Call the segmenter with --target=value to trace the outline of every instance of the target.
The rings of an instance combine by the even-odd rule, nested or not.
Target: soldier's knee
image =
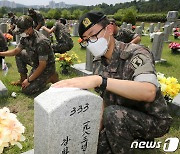
[[[103,116],[103,120],[105,125],[109,123],[113,124],[113,122],[118,121],[120,124],[122,120],[122,124],[125,118],[126,120],[127,115],[127,111],[122,107],[115,105],[111,105],[113,106],[109,106],[105,108]]]

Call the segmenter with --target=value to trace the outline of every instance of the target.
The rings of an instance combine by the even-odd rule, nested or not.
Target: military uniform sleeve
[[[20,38],[20,41],[18,45],[17,46],[18,48],[23,49],[25,48],[25,38]]]
[[[137,54],[131,58],[130,65],[133,70],[134,68],[133,80],[136,81],[142,82],[146,82],[154,84],[158,89],[159,85],[156,75],[155,68],[155,67],[152,60],[151,55],[147,53],[146,54],[139,53]]]
[[[127,40],[128,41],[124,43],[129,43],[130,42],[136,37],[137,37],[138,34],[135,33],[128,29],[123,29],[123,32],[124,36]]]
[[[43,41],[42,40],[39,44],[37,49],[39,61],[47,61],[48,59],[48,55],[50,51],[51,53],[50,46],[47,42]]]

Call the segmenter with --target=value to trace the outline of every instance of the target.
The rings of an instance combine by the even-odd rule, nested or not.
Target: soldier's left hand
[[[93,76],[80,77],[64,80],[62,80],[52,85],[52,87],[58,88],[69,87],[74,87],[83,89],[87,89],[94,88],[98,86],[102,83],[102,78],[100,76],[96,75],[91,75]]]
[[[22,83],[22,88],[25,88],[30,85],[30,82],[29,84],[28,79],[25,79]]]

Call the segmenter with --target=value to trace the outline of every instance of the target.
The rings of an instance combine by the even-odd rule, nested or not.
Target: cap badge
[[[87,27],[91,24],[91,21],[88,19],[90,18],[86,18],[83,20],[83,24],[86,28]]]

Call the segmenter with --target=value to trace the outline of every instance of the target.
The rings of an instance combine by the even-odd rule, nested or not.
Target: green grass
[[[0,98],[0,108],[4,107],[4,106],[8,107],[11,111],[11,112],[16,113],[17,116],[20,121],[26,128],[24,136],[26,137],[26,141],[22,142],[23,148],[21,151],[17,146],[11,146],[10,148],[6,148],[4,151],[5,154],[19,154],[22,152],[28,151],[28,150],[32,149],[34,145],[33,140],[33,129],[34,125],[33,121],[34,115],[34,107],[33,100],[36,95],[31,96],[27,96],[22,93],[21,92],[21,88],[19,87],[11,86],[10,83],[12,81],[18,80],[19,78],[14,57],[6,57],[6,61],[8,65],[9,69],[7,76],[3,76],[1,70],[0,73],[0,81],[1,79],[8,89],[9,93],[9,96],[5,98]],[[156,67],[157,71],[161,72],[168,76],[173,76],[177,78],[180,82],[180,63],[178,63],[178,62],[180,58],[180,54],[173,54],[171,53],[169,48],[168,47],[168,43],[165,43],[163,49],[162,58],[167,60],[167,63],[160,64],[156,64]],[[174,117],[174,121],[169,133],[164,136],[163,137],[158,139],[164,143],[165,139],[169,137],[179,137],[180,139],[180,118],[175,116]],[[73,37],[74,43],[74,48],[69,52],[75,52],[78,56],[81,61],[81,62],[85,62],[85,55],[86,51],[79,46],[77,41],[78,37]],[[142,44],[144,44],[147,46],[151,46],[150,40],[148,36],[143,36],[142,39]],[[73,73],[67,76],[62,75],[59,73],[60,77],[60,79],[72,78],[73,77],[77,75]],[[161,153],[164,151],[162,150],[148,150],[147,152],[143,151],[140,152],[147,153]],[[17,93],[17,98],[12,98],[10,95],[13,91]],[[56,63],[57,69],[58,73],[59,71],[58,63]],[[172,36],[171,35],[170,40],[175,41]],[[180,149],[176,153],[180,153]],[[175,42],[180,42],[180,40],[179,40]]]

